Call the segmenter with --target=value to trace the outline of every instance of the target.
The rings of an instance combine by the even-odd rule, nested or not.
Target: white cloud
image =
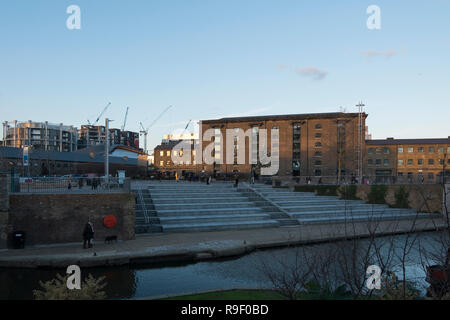
[[[365,55],[368,60],[370,60],[374,57],[376,57],[381,56],[386,58],[387,59],[388,59],[399,53],[392,49],[389,49],[385,51],[381,51],[369,50],[361,52],[361,55]]]
[[[277,67],[278,69],[283,70],[290,69],[290,66],[288,65],[282,64],[278,64]]]
[[[324,70],[321,70],[315,67],[299,67],[295,69],[296,73],[303,77],[308,77],[314,80],[321,80],[325,78],[328,74],[328,71]]]

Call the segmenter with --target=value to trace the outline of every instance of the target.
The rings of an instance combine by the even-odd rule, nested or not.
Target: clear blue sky
[[[184,128],[189,119],[208,119],[227,116],[325,112],[336,112],[341,106],[354,113],[356,103],[361,100],[367,105],[369,130],[375,138],[447,137],[450,133],[450,0],[421,1],[409,0],[384,1],[341,0],[318,1],[214,0],[133,0],[129,1],[97,0],[2,0],[0,6],[0,120],[45,121],[79,126],[95,119],[108,102],[113,103],[106,114],[117,128],[122,125],[126,106],[130,107],[127,129],[139,131],[139,120],[148,126],[168,104],[173,106],[150,131],[149,144],[151,148],[159,143],[163,134]],[[67,30],[66,25],[66,8],[73,3],[81,8],[81,30]],[[366,8],[373,3],[381,8],[381,30],[368,30]]]

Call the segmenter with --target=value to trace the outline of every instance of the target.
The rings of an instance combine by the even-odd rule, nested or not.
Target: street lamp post
[[[107,118],[105,118],[105,162],[105,175],[106,185],[109,186],[109,122],[114,121]]]
[[[362,184],[362,160],[363,134],[363,126],[362,128],[363,122],[363,108],[365,105],[361,102],[360,102],[356,105],[358,108],[358,184]]]

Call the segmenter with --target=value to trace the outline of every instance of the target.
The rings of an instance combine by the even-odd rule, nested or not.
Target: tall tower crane
[[[146,154],[148,154],[147,143],[147,139],[148,131],[164,114],[173,106],[171,105],[170,105],[162,111],[154,121],[146,128],[143,125],[141,121],[140,124],[142,130],[140,132],[141,136],[143,133],[144,137],[144,150]]]
[[[184,133],[185,133],[189,126],[192,121],[192,119],[190,120],[189,121],[185,127],[181,135],[182,137]]]
[[[97,118],[93,124],[91,124],[89,120],[87,120],[89,125],[91,125],[95,126],[98,122],[102,116],[106,111],[111,104],[111,102],[109,102]]]
[[[127,107],[124,120],[122,127],[121,126],[121,131],[124,131],[126,124],[128,113],[129,107]]]

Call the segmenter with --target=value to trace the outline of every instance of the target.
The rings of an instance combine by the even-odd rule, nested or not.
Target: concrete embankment
[[[360,237],[378,236],[410,232],[433,231],[445,227],[445,222],[441,219],[421,219],[416,221],[387,221],[355,223],[348,222],[339,224],[319,225],[308,225],[289,227],[248,230],[220,231],[213,232],[156,234],[138,237],[134,240],[124,241],[112,244],[96,243],[92,249],[83,249],[81,243],[28,247],[24,249],[0,251],[0,267],[11,268],[36,268],[43,267],[64,268],[75,263],[81,267],[91,267],[170,262],[191,262],[243,255],[257,249],[316,243]]]

